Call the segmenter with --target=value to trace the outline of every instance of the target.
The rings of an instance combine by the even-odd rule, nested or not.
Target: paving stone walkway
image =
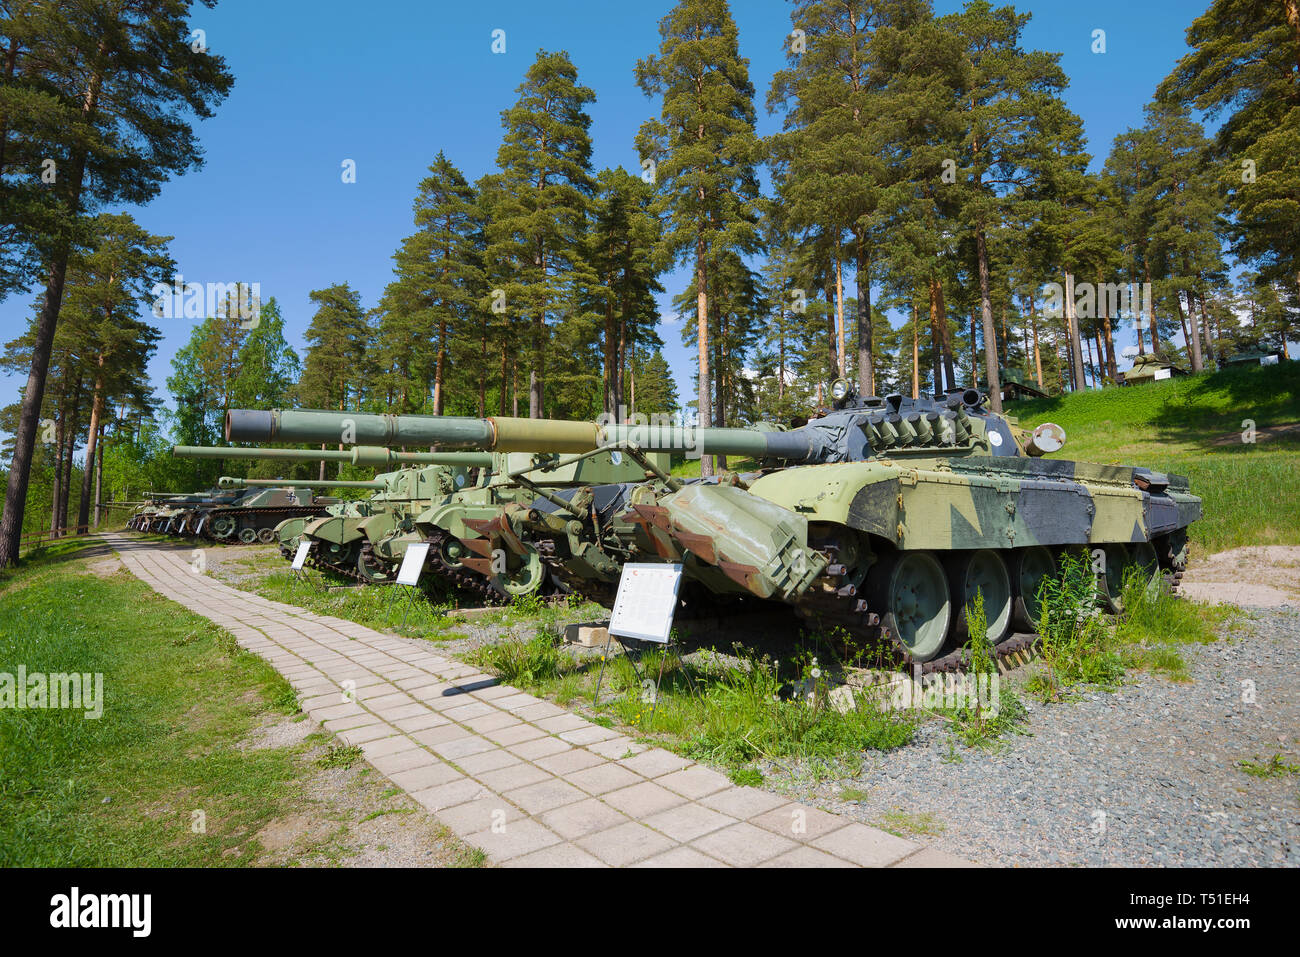
[[[225,628],[246,648],[266,658],[297,689],[303,710],[348,744],[360,746],[367,760],[464,840],[504,866],[786,866],[947,866],[967,863],[935,850],[760,789],[734,786],[723,774],[661,749],[650,748],[430,650],[428,645],[273,601],[228,586],[192,569],[186,549],[107,535],[128,569],[159,593]]]

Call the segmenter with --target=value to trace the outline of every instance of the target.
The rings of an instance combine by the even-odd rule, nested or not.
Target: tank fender
[[[759,597],[788,597],[804,592],[826,567],[827,557],[808,546],[808,519],[796,512],[734,486],[696,482],[666,497],[662,503],[668,514],[668,535],[680,546],[701,561],[716,566],[731,579]]]

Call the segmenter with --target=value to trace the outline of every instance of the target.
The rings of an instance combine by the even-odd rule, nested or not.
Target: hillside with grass
[[[1204,518],[1191,527],[1192,541],[1209,553],[1244,545],[1300,544],[1300,429],[1281,429],[1300,422],[1300,361],[1271,366],[1234,369],[1128,387],[1099,390],[1010,404],[1006,411],[1028,429],[1049,420],[1063,426],[1067,435],[1067,447],[1055,457],[1124,465],[1138,465],[1187,476],[1204,503]],[[1252,425],[1255,442],[1247,441]]]

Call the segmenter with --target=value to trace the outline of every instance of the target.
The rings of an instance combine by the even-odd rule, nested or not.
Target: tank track
[[[566,568],[556,553],[556,544],[553,539],[538,537],[531,540],[537,550],[552,579],[573,594],[607,608],[613,607],[617,594],[617,583],[610,583],[581,578]]]
[[[487,578],[466,569],[452,567],[445,564],[440,557],[444,548],[456,538],[441,528],[435,527],[426,537],[425,541],[429,543],[430,547],[425,567],[434,574],[450,581],[459,590],[468,594],[487,605],[503,605],[508,603],[509,597],[503,594],[493,587]]]
[[[916,662],[898,636],[881,626],[877,615],[868,610],[866,601],[858,597],[855,586],[840,584],[841,576],[834,571],[838,568],[832,562],[794,607],[800,616],[816,622],[842,626],[855,637],[878,646],[882,638],[888,640],[893,662],[884,662],[914,674],[918,666],[922,675],[966,672],[970,666],[971,650],[963,647],[924,662]],[[1025,656],[1032,655],[1038,644],[1038,635],[1012,632],[993,647],[993,660],[1001,672],[1024,664]],[[1164,579],[1172,592],[1176,592],[1185,571],[1185,562],[1180,563],[1168,540],[1158,544],[1157,553]]]
[[[263,525],[259,524],[257,528],[266,527],[273,529],[281,522],[290,518],[313,517],[321,514],[320,508],[290,508],[258,509],[240,509],[219,512],[219,516],[210,513],[206,518],[203,537],[220,542],[238,542],[239,527],[228,538],[218,538],[210,532],[214,517],[234,518],[238,524],[245,517],[265,518],[267,522]]]
[[[361,561],[373,568],[387,567],[387,563],[376,559],[372,543],[367,539],[361,544]],[[394,580],[396,576],[395,571],[390,568],[387,574],[380,578],[367,577],[357,572],[355,576],[369,584],[385,584]]]
[[[350,565],[337,564],[321,560],[318,555],[314,546],[308,553],[304,561],[304,566],[314,568],[321,571],[325,571],[365,583],[365,579],[356,571],[354,566]],[[292,555],[288,556],[292,560]]]

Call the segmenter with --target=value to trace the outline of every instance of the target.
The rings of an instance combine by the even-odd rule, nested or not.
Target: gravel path
[[[1031,711],[1026,735],[1011,735],[999,752],[969,749],[954,741],[942,721],[926,722],[913,745],[875,757],[856,779],[811,785],[787,774],[768,778],[770,784],[819,806],[906,834],[918,826],[931,846],[989,865],[1045,865],[1300,866],[1300,774],[1262,779],[1240,770],[1238,761],[1265,761],[1279,752],[1290,765],[1300,763],[1300,614],[1254,608],[1233,636],[1215,644],[1184,649],[1193,682],[1177,684],[1143,672],[1112,693],[1091,691],[1070,702],[1046,705],[1021,693]],[[1243,702],[1246,681],[1254,682],[1255,704]],[[843,800],[844,788],[866,791],[848,795],[861,801]]]

